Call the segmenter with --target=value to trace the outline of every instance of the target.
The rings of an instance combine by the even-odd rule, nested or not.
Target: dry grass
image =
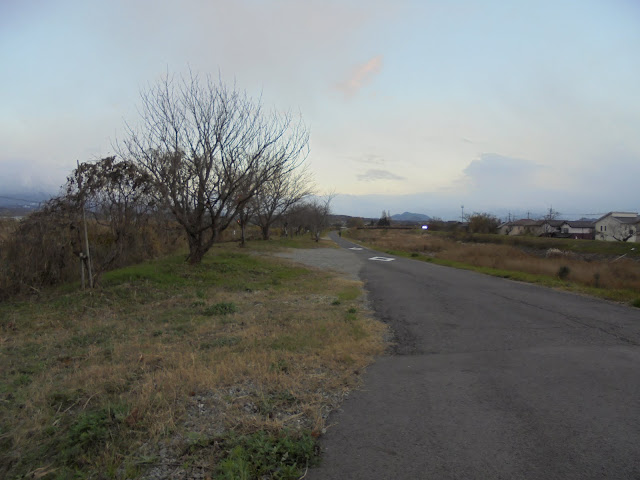
[[[383,349],[384,327],[369,317],[357,295],[362,285],[330,274],[287,265],[284,261],[239,251],[234,245],[214,249],[201,267],[189,268],[178,257],[105,274],[103,289],[92,293],[54,291],[41,298],[0,305],[0,378],[0,476],[6,478],[31,474],[39,468],[43,478],[68,478],[78,471],[83,478],[97,477],[99,472],[109,478],[134,478],[155,465],[169,460],[214,469],[222,453],[202,453],[208,449],[189,450],[190,439],[214,438],[229,432],[286,431],[322,433],[327,413],[336,406],[346,391],[356,385],[360,371]],[[162,447],[174,453],[158,454]],[[81,443],[81,453],[72,443]]]
[[[562,280],[577,285],[590,288],[591,293],[599,292],[605,297],[630,301],[640,297],[640,265],[638,261],[627,258],[612,258],[597,260],[586,260],[574,253],[557,249],[549,250],[547,256],[535,255],[513,246],[487,243],[465,243],[440,236],[425,234],[419,231],[355,230],[350,233],[357,240],[374,245],[380,250],[396,250],[473,266],[503,271],[522,272],[532,275],[557,279],[562,267],[568,268],[566,275],[561,274]]]

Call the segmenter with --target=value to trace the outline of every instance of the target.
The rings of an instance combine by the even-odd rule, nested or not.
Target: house
[[[588,239],[594,239],[594,234],[595,226],[594,222],[582,220],[577,221],[563,220],[538,220],[523,219],[515,221],[502,223],[498,228],[498,233],[506,235],[524,235]]]
[[[521,219],[514,221],[508,222],[501,224],[498,228],[498,233],[506,235],[531,235],[538,236],[542,234],[544,221],[527,219]]]
[[[561,226],[566,221],[560,220],[544,220],[542,224],[540,228],[541,230],[540,236],[558,236],[561,232]]]
[[[595,222],[587,220],[581,220],[571,221],[567,220],[562,222],[558,236],[575,239],[588,239],[593,240],[595,236]]]
[[[640,235],[638,232],[640,228],[640,217],[637,212],[610,212],[596,220],[595,225],[595,240],[613,241],[636,242],[640,242]]]

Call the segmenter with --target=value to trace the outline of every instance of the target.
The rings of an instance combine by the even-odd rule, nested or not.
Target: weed
[[[202,313],[207,316],[220,315],[226,315],[234,313],[237,311],[237,307],[234,303],[230,302],[221,302],[213,305],[207,308]]]
[[[67,465],[81,465],[86,462],[86,458],[96,453],[112,436],[119,427],[121,422],[126,416],[128,409],[123,405],[119,405],[112,407],[107,407],[94,411],[83,412],[78,414],[73,424],[69,427],[67,437],[61,443],[61,455]]]
[[[277,361],[270,364],[269,370],[273,372],[289,373],[290,366],[288,362],[284,359],[281,358],[277,360]]]
[[[635,307],[640,308],[640,298],[636,298],[638,299],[633,300],[631,304],[631,305]]]
[[[227,452],[226,457],[220,462],[217,473],[224,479],[238,479],[271,478],[285,480],[299,479],[306,467],[313,465],[317,462],[317,448],[314,438],[308,433],[297,435],[287,432],[277,435],[261,431],[252,435],[238,436],[229,436],[219,441]]]
[[[32,383],[32,378],[30,375],[26,374],[20,374],[14,379],[13,383],[14,387],[18,388],[19,387],[28,385]]]
[[[200,349],[203,350],[218,348],[223,347],[228,347],[236,345],[241,341],[238,337],[220,337],[208,342],[204,342],[200,344]]]

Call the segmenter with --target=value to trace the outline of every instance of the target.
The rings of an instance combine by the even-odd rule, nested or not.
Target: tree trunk
[[[201,263],[203,257],[208,249],[203,245],[203,237],[201,233],[196,235],[189,235],[188,239],[189,243],[189,254],[187,260],[189,264],[193,265]]]
[[[245,246],[246,242],[245,224],[243,221],[241,224],[241,239],[240,246],[243,247]]]

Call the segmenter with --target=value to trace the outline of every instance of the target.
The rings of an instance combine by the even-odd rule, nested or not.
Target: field
[[[640,308],[640,249],[631,244],[613,242],[527,237],[511,237],[495,235],[477,235],[449,236],[438,232],[426,233],[421,230],[367,229],[353,229],[347,234],[356,241],[368,244],[379,250],[455,267],[471,269],[493,275],[540,284],[627,303]]]
[[[299,478],[316,459],[316,439],[326,428],[326,416],[358,382],[360,373],[384,347],[385,327],[371,319],[363,306],[360,283],[287,263],[268,254],[282,246],[315,247],[309,239],[292,242],[256,242],[241,250],[236,244],[216,245],[200,266],[190,267],[183,262],[184,256],[175,256],[106,273],[99,289],[81,292],[76,284],[69,284],[31,297],[0,304],[0,478],[91,478]]]

